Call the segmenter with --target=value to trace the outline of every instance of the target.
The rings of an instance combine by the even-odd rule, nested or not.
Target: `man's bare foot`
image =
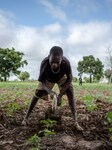
[[[79,125],[77,121],[76,120],[75,125],[76,129],[79,131],[83,131],[83,128]]]
[[[26,119],[24,119],[21,124],[25,126],[28,125],[28,120]]]

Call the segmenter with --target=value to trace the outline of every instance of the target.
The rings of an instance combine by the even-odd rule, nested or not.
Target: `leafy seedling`
[[[106,114],[108,122],[111,123],[112,123],[112,111],[111,111]]]
[[[47,120],[41,120],[41,123],[43,123],[45,127],[45,129],[39,132],[42,133],[43,133],[44,136],[48,136],[56,134],[56,132],[53,132],[55,131],[51,128],[55,125],[56,125],[57,121],[49,119],[45,119]]]
[[[108,123],[112,124],[112,111],[111,111],[106,114]],[[110,127],[109,130],[110,133],[112,134],[112,127]],[[112,135],[110,137],[110,141],[112,141]]]
[[[28,139],[28,143],[32,146],[34,147],[30,150],[36,149],[34,150],[39,150],[39,140],[40,140],[38,136],[36,134],[34,135]]]
[[[87,95],[83,97],[84,104],[86,105],[86,109],[91,112],[92,111],[97,108],[97,106],[95,102],[96,102],[92,96],[91,95]]]
[[[40,120],[42,121],[40,122],[44,124],[46,128],[51,130],[51,129],[55,124],[56,126],[57,121],[53,120],[52,120],[48,118],[49,119],[44,120]]]

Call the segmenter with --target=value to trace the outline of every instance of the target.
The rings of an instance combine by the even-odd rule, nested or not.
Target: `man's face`
[[[52,69],[54,70],[58,69],[61,64],[62,58],[61,56],[57,56],[56,54],[56,56],[52,55],[50,55],[49,59],[49,63]]]

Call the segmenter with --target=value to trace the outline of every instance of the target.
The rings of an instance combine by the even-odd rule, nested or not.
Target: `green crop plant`
[[[109,129],[110,135],[111,133],[110,140],[111,142],[112,140],[112,127],[110,127]]]
[[[65,99],[63,97],[61,100],[61,106],[64,106],[65,104]]]
[[[32,146],[34,146],[30,149],[33,150],[39,150],[39,142],[40,138],[35,134],[36,135],[31,136],[28,140],[27,142]]]
[[[55,131],[51,130],[45,128],[43,131],[42,131],[44,136],[47,137],[52,136],[50,135],[55,135],[57,133]]]
[[[56,126],[57,121],[49,119],[45,119],[47,120],[41,120],[41,123],[43,123],[45,127],[45,129],[39,132],[42,133],[43,133],[44,136],[48,136],[56,134],[56,133],[52,128],[55,124]]]
[[[106,114],[108,122],[111,123],[112,123],[112,111],[111,111]]]
[[[112,136],[110,136],[110,141],[112,141]]]
[[[11,103],[7,104],[6,108],[6,112],[7,116],[12,116],[15,111],[18,111],[24,109],[26,107],[25,104],[21,105],[15,102],[9,102]],[[5,107],[5,106],[4,105],[4,107]]]
[[[91,95],[87,95],[82,98],[85,105],[86,105],[86,109],[89,111],[92,111],[97,108],[97,106],[95,102],[97,101],[95,100],[94,99]]]
[[[106,114],[108,123],[110,123],[112,126],[112,111],[111,111]],[[112,141],[112,127],[110,127],[109,130],[110,134],[111,132],[110,141]]]
[[[18,103],[13,102],[8,104],[6,109],[6,113],[8,116],[12,116],[12,114],[16,111],[21,109],[20,105],[16,104]]]
[[[96,100],[99,100],[103,98],[103,94],[101,93],[95,93],[94,97],[95,97]]]
[[[44,124],[46,128],[51,130],[51,129],[55,124],[56,126],[57,121],[53,120],[52,120],[48,118],[49,119],[44,120],[40,120],[42,121],[40,122]]]
[[[112,96],[106,96],[105,99],[107,102],[112,102]]]

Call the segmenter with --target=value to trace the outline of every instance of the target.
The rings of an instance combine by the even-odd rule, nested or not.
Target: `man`
[[[72,84],[72,75],[71,66],[69,60],[65,57],[63,56],[63,52],[62,48],[58,46],[53,46],[55,47],[52,47],[48,56],[42,61],[40,69],[40,74],[38,79],[39,83],[38,87],[35,92],[35,94],[32,99],[31,103],[25,118],[23,121],[23,123],[27,122],[27,120],[29,116],[32,111],[32,110],[36,104],[39,98],[44,99],[48,98],[48,93],[52,97],[55,93],[52,89],[56,82],[58,85],[60,92],[58,96],[57,94],[57,105],[60,106],[61,104],[61,99],[64,94],[66,94],[68,98],[69,105],[71,110],[72,116],[75,122],[76,127],[78,130],[82,130],[82,128],[78,125],[77,120],[76,111],[76,107],[74,97],[74,93],[73,88],[71,82]]]
[[[82,79],[80,75],[79,80],[79,85],[83,86],[82,85]]]

